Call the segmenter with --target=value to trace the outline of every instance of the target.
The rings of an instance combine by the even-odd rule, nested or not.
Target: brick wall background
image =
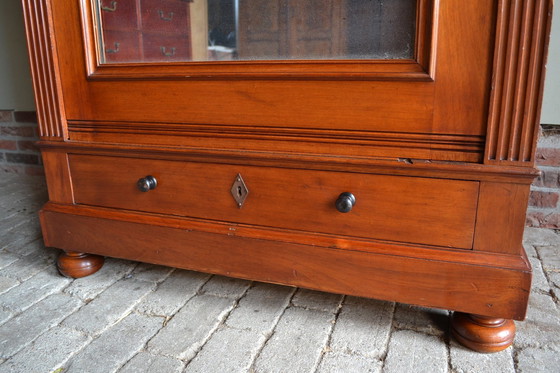
[[[36,113],[31,111],[0,110],[0,172],[5,172],[22,173],[34,175],[43,175],[43,169],[40,154],[34,143],[38,140]]]
[[[536,158],[538,167],[542,174],[535,180],[532,187],[527,214],[527,226],[560,229],[560,126],[549,126],[543,125],[538,145]]]
[[[560,229],[560,126],[543,126],[537,150],[537,166],[541,171],[541,175],[533,184],[527,214],[527,225],[533,227],[542,227]],[[35,112],[6,110],[0,110],[0,172],[23,173],[33,175],[43,175],[43,169],[40,154],[33,142],[38,141],[37,130],[37,121]]]

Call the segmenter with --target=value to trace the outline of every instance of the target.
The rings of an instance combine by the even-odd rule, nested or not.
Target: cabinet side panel
[[[517,255],[522,255],[522,241],[529,190],[529,186],[518,184],[486,182],[481,182],[477,219],[475,230],[474,250]]]
[[[65,151],[57,150],[42,150],[42,156],[45,169],[45,176],[47,181],[49,196],[49,200],[53,202],[66,203],[74,203],[73,189],[70,174],[68,156]]]
[[[534,163],[536,137],[538,133],[539,118],[547,47],[552,8],[552,0],[525,1],[521,0],[501,0],[499,6],[499,14],[497,26],[491,101],[488,125],[486,155],[485,164],[510,164],[531,167]]]
[[[39,134],[42,139],[49,140],[62,141],[66,136],[65,120],[61,93],[57,76],[58,64],[54,49],[54,35],[50,32],[51,16],[48,2],[40,0],[22,0],[32,76],[39,126]]]

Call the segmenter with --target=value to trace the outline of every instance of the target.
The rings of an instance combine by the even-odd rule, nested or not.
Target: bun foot
[[[60,273],[66,277],[77,278],[85,277],[98,271],[104,265],[104,258],[97,255],[73,252],[64,252],[58,257],[57,266]]]
[[[504,350],[512,344],[515,336],[515,325],[513,320],[474,315],[458,312],[454,312],[452,317],[451,326],[451,333],[459,343],[477,352],[488,353],[496,352]]]

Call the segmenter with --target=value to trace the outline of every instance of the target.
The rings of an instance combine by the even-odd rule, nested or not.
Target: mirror
[[[186,61],[280,60],[364,60],[413,59],[415,49],[416,16],[417,0],[92,0],[96,15],[101,63],[181,62]]]

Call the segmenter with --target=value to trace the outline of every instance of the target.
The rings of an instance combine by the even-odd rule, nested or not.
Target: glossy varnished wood
[[[50,201],[40,213],[45,244],[65,250],[58,263],[62,273],[75,277],[95,272],[102,264],[101,256],[118,257],[249,279],[455,310],[452,332],[464,345],[479,351],[497,351],[510,345],[516,331],[510,319],[524,319],[531,285],[531,268],[521,244],[529,187],[536,174],[534,152],[552,0],[475,0],[466,2],[419,0],[414,58],[400,61],[256,61],[225,63],[100,64],[90,1],[23,0],[43,151]],[[239,210],[229,192],[237,173],[242,173],[250,192],[245,205]],[[333,203],[341,192],[354,192],[358,202],[348,215],[337,212]],[[137,180],[148,175],[158,178],[158,187],[144,194],[134,189]]]
[[[511,319],[523,319],[526,311],[525,303],[529,293],[531,276],[528,263],[518,256],[516,269],[501,268],[499,256],[482,264],[462,263],[460,257],[439,252],[436,257],[426,257],[413,250],[409,256],[389,253],[399,247],[385,244],[385,253],[381,248],[367,252],[353,250],[352,245],[346,249],[323,247],[264,239],[252,239],[237,235],[234,225],[224,225],[224,231],[229,231],[228,240],[223,240],[223,234],[210,233],[200,226],[180,219],[174,227],[149,215],[135,213],[113,214],[111,210],[93,209],[84,210],[76,209],[81,215],[73,215],[67,207],[50,205],[43,210],[43,228],[47,246],[78,250],[98,254],[178,267],[242,278],[304,287],[319,290],[457,310],[465,312]],[[338,238],[339,246],[344,246],[345,238]],[[112,239],[108,240],[96,232],[103,232]],[[58,230],[64,225],[65,231]]]
[[[70,164],[76,203],[194,217],[207,219],[343,235],[471,249],[472,245],[479,183],[465,181],[327,172],[259,167],[238,166],[191,162],[187,163],[133,158],[70,155]],[[238,207],[229,190],[237,174],[241,174],[250,191],[243,208]],[[358,200],[353,213],[341,214],[335,209],[334,202],[341,192],[352,192]],[[157,189],[146,193],[136,190],[136,180],[147,175],[153,175],[158,181]],[[423,220],[431,224],[417,224]]]
[[[491,100],[485,163],[515,164],[519,166],[533,167],[536,142],[542,96],[542,86],[544,82],[544,71],[552,7],[552,2],[548,0],[523,1],[519,0],[500,0],[499,5],[499,12],[494,60],[493,90]]]
[[[501,351],[511,346],[514,340],[516,328],[513,320],[494,317],[488,317],[458,312],[454,312],[452,317],[451,328],[452,335],[462,344],[476,351],[484,353],[489,353]]]
[[[102,268],[105,259],[101,256],[75,252],[71,251],[67,251],[60,254],[57,261],[57,268],[62,275],[72,278],[80,278],[88,276],[96,272]]]

